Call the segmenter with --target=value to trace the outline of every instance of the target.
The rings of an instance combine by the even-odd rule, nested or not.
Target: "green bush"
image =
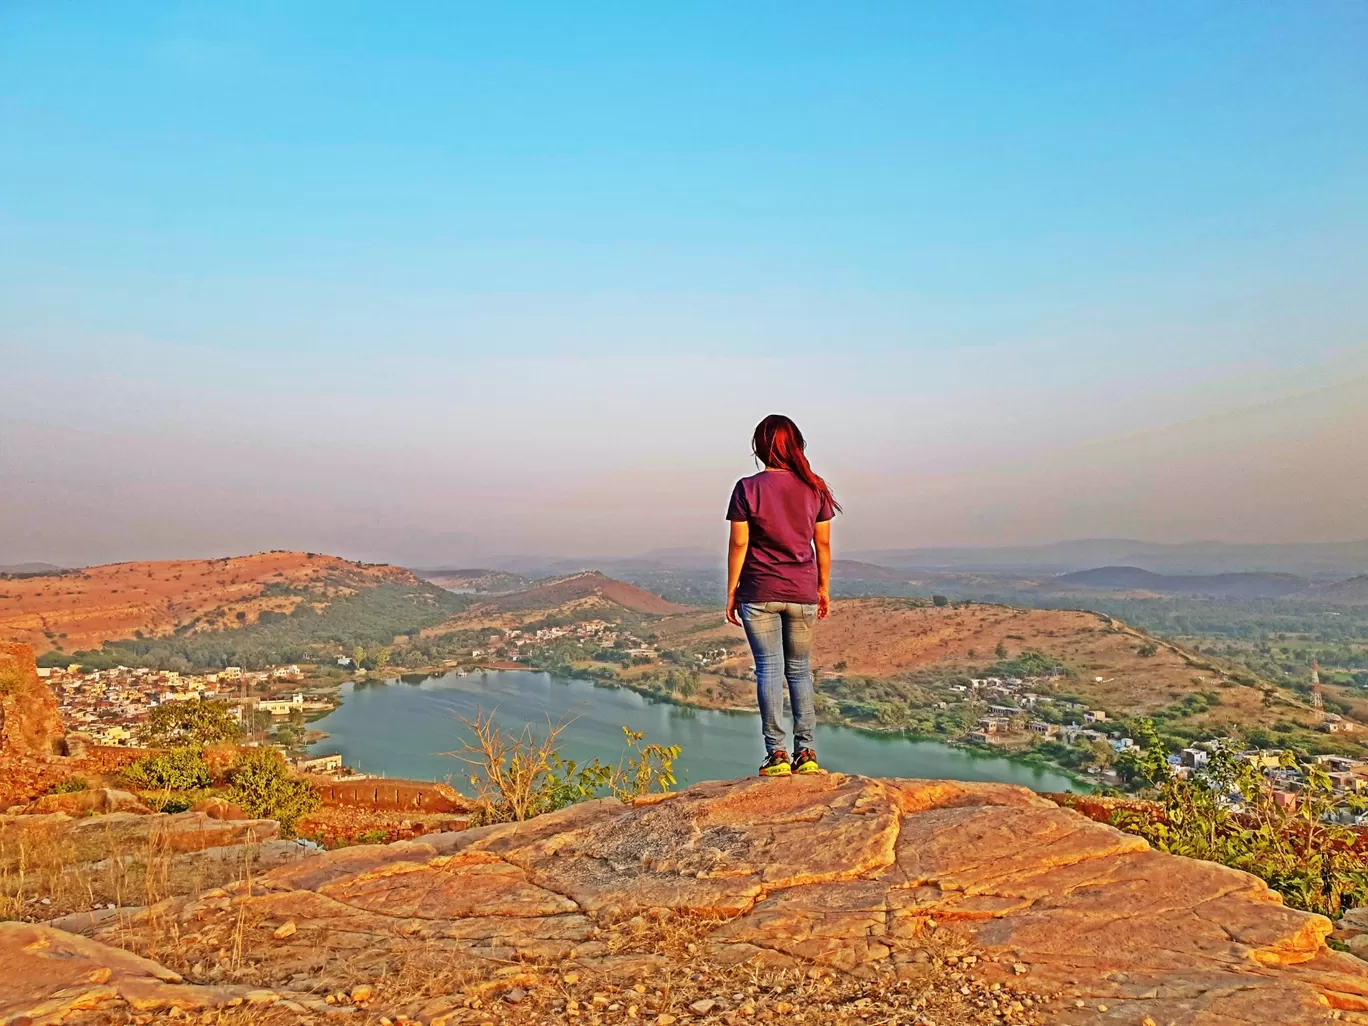
[[[201,795],[181,793],[175,794],[164,792],[160,794],[143,795],[142,799],[145,804],[156,812],[171,814],[188,811],[200,799]]]
[[[1256,875],[1281,894],[1289,905],[1335,919],[1351,908],[1368,902],[1368,860],[1356,849],[1358,831],[1326,820],[1342,805],[1357,814],[1368,808],[1368,800],[1356,795],[1337,795],[1326,772],[1316,763],[1300,763],[1291,752],[1283,751],[1282,766],[1298,771],[1303,782],[1293,811],[1276,803],[1273,786],[1260,770],[1224,745],[1214,745],[1207,766],[1185,779],[1173,775],[1167,762],[1168,750],[1150,722],[1141,720],[1132,732],[1144,748],[1127,756],[1132,772],[1149,783],[1149,794],[1158,804],[1157,816],[1142,810],[1122,810],[1113,816],[1113,825],[1141,836],[1162,851],[1215,862]],[[1228,801],[1229,795],[1240,799],[1238,808]]]
[[[230,787],[229,798],[251,816],[277,820],[284,835],[291,836],[299,819],[318,808],[322,801],[316,790],[306,781],[289,775],[280,755],[273,750],[258,749],[244,754],[229,774]]]
[[[63,794],[84,792],[90,789],[88,781],[80,777],[69,777],[47,788],[46,794]]]
[[[173,791],[194,791],[208,788],[212,782],[212,775],[204,759],[202,749],[196,746],[175,749],[143,758],[132,764],[123,771],[121,778],[125,784],[139,789]]]

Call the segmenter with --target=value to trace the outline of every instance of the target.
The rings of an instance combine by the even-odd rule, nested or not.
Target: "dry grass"
[[[254,865],[260,848],[254,843],[242,845],[240,853],[228,855],[173,851],[168,836],[153,823],[147,832],[129,832],[112,823],[74,832],[70,824],[37,817],[12,817],[0,824],[0,919],[42,921],[71,913],[112,906],[117,909],[153,905],[173,895],[194,895],[239,878]]]

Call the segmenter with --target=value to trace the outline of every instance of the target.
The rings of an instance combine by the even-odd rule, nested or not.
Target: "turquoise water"
[[[341,707],[311,725],[331,735],[310,748],[314,754],[340,752],[349,766],[365,772],[422,780],[448,780],[461,788],[466,774],[463,763],[446,753],[459,748],[465,735],[461,717],[473,718],[477,711],[494,714],[501,727],[518,731],[528,724],[544,729],[548,722],[566,721],[563,750],[567,758],[616,762],[623,752],[623,725],[645,733],[647,742],[683,747],[675,772],[681,785],[708,779],[725,779],[754,774],[763,754],[757,714],[696,709],[649,699],[627,689],[598,687],[588,682],[528,671],[498,671],[446,676],[409,683],[394,681],[343,685]],[[1043,791],[1077,790],[1077,785],[1063,774],[943,745],[819,724],[814,742],[824,768],[872,775],[1008,782]]]

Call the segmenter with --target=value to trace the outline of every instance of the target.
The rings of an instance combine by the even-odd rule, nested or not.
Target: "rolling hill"
[[[640,587],[609,577],[598,571],[585,571],[563,577],[547,579],[521,591],[484,596],[469,596],[475,603],[442,623],[423,632],[428,636],[485,627],[513,628],[542,618],[555,617],[565,620],[666,618],[693,611],[690,607],[669,601]]]
[[[921,676],[949,677],[982,675],[1000,659],[998,645],[1013,660],[1025,652],[1037,652],[1072,669],[1074,676],[1060,687],[1091,707],[1107,709],[1114,715],[1153,715],[1198,692],[1220,692],[1209,710],[1188,715],[1186,722],[1198,730],[1224,724],[1265,725],[1271,720],[1259,688],[1232,686],[1226,675],[1207,661],[1103,614],[1076,610],[1029,609],[987,604],[939,607],[886,598],[861,598],[833,601],[829,618],[816,626],[812,659],[818,678],[849,677],[857,693],[895,698],[916,695]],[[672,617],[656,625],[661,647],[686,646],[693,651],[725,646],[732,656],[716,669],[732,673],[709,681],[716,705],[746,707],[754,702],[754,683],[749,678],[750,658],[742,631],[727,625],[716,611]],[[1278,715],[1309,724],[1310,708],[1283,704]]]
[[[617,608],[640,614],[662,616],[685,612],[688,607],[668,601],[644,589],[607,576],[597,571],[587,571],[542,582],[532,588],[493,598],[478,605],[472,612],[503,612],[556,611],[568,608]]]
[[[1361,575],[1343,581],[1317,586],[1307,593],[1306,597],[1320,601],[1332,603],[1357,604],[1368,604],[1368,575]]]
[[[372,636],[393,624],[392,637],[410,625],[421,627],[438,620],[469,603],[399,567],[354,562],[327,555],[295,552],[270,552],[223,559],[120,563],[0,582],[0,640],[31,643],[37,652],[95,650],[107,642],[175,639],[184,643],[213,634],[249,633],[270,628],[276,633],[315,634],[314,627],[346,620]]]

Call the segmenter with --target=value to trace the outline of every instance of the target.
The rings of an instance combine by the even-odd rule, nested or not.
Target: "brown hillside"
[[[817,625],[813,654],[814,668],[834,675],[836,664],[845,663],[843,673],[884,678],[912,671],[944,666],[948,670],[974,671],[996,662],[995,648],[1001,641],[1012,658],[1029,649],[1058,659],[1077,674],[1060,686],[1114,713],[1152,713],[1193,692],[1221,687],[1221,674],[1190,662],[1178,649],[1159,641],[1154,656],[1140,656],[1139,650],[1149,638],[1104,615],[1083,611],[1027,609],[978,604],[962,607],[912,607],[897,599],[871,598],[833,602],[831,616]],[[719,612],[671,618],[658,628],[664,648],[672,642],[700,646],[715,640],[737,653],[747,652],[741,630],[722,624]],[[1266,719],[1262,693],[1255,688],[1227,687],[1221,691],[1222,704],[1204,715],[1216,722]],[[749,670],[749,655],[742,654],[730,661],[734,669]],[[754,684],[736,682],[737,698],[749,698]],[[1287,710],[1288,718],[1297,719],[1301,710]],[[718,625],[710,630],[705,626],[710,618]]]
[[[31,643],[40,654],[60,644],[67,652],[99,647],[104,641],[130,637],[138,630],[148,637],[169,634],[181,625],[195,623],[194,630],[226,629],[253,623],[263,611],[292,612],[303,600],[324,608],[332,599],[386,582],[423,585],[411,572],[393,566],[359,564],[331,556],[291,552],[270,552],[224,559],[117,563],[56,575],[0,582],[0,640]],[[274,594],[274,587],[305,588],[309,594]]]
[[[689,612],[689,607],[678,605],[638,587],[609,577],[597,571],[589,571],[545,582],[536,587],[504,595],[492,596],[426,633],[436,633],[480,627],[510,628],[550,615],[584,618],[614,617],[626,612],[650,616],[667,617]]]

